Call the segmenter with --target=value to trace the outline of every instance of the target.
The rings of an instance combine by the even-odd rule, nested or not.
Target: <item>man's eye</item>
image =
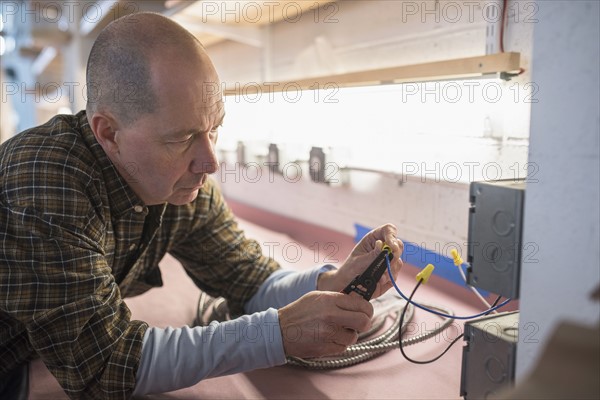
[[[190,134],[178,140],[171,142],[172,143],[178,144],[187,143],[191,141],[194,137],[195,136]]]

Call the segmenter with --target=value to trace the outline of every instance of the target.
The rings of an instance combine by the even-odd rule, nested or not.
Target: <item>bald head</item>
[[[159,99],[153,84],[153,64],[166,57],[175,57],[183,62],[192,59],[210,63],[200,42],[190,33],[172,20],[155,13],[139,13],[126,16],[114,21],[102,30],[91,49],[86,71],[87,99],[86,111],[89,120],[95,112],[110,112],[127,125],[133,123],[142,115],[154,112],[159,105]]]

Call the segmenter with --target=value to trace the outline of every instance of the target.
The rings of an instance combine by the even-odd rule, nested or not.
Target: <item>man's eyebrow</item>
[[[185,129],[183,130],[169,132],[165,134],[165,138],[170,139],[174,139],[181,138],[187,135],[199,133],[201,132],[197,129]]]
[[[215,126],[217,127],[222,126],[224,121],[225,115],[225,111],[223,111],[220,118],[216,121]]]
[[[197,128],[192,128],[190,129],[185,129],[176,131],[168,132],[164,136],[168,139],[175,139],[183,137],[187,135],[199,134],[203,132]],[[217,120],[212,128],[220,127],[223,123],[225,115],[224,110],[219,119]]]

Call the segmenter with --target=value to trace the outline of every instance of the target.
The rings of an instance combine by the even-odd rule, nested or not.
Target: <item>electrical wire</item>
[[[419,343],[445,330],[453,320],[452,313],[435,306],[430,306],[430,308],[435,308],[444,319],[444,323],[439,327],[407,340],[402,340],[402,332],[414,314],[414,307],[408,301],[401,309],[396,311],[396,318],[392,326],[381,335],[373,339],[360,342],[354,345],[349,346],[340,356],[334,357],[327,357],[311,359],[304,359],[296,357],[287,357],[287,364],[315,369],[327,369],[347,367],[367,360],[382,354],[398,347],[402,350],[403,346]],[[386,256],[385,259],[389,271],[390,265],[390,257]],[[405,321],[405,316],[408,310],[410,310],[409,320]],[[385,311],[388,315],[390,311]]]
[[[299,366],[314,369],[328,369],[348,367],[375,357],[397,348],[402,341],[402,346],[409,346],[422,342],[443,331],[452,323],[453,319],[444,318],[444,322],[439,327],[435,329],[410,338],[401,340],[400,335],[414,314],[414,307],[407,304],[403,308],[401,313],[397,311],[395,321],[381,336],[349,346],[346,351],[339,356],[310,359],[304,359],[296,357],[288,357],[287,361],[289,365]],[[437,306],[429,305],[429,307],[451,314],[453,311],[445,310]],[[401,322],[401,314],[409,313],[409,317],[405,322],[403,317]]]
[[[410,308],[409,317],[403,325],[400,325],[400,312],[397,313],[391,327],[380,335],[370,340],[364,340],[348,347],[343,353],[337,356],[323,357],[307,359],[298,357],[287,357],[287,364],[297,366],[313,369],[330,369],[348,367],[368,360],[387,352],[396,346],[387,349],[387,344],[396,338],[398,330],[404,330],[414,313],[414,307],[406,304],[402,309],[403,312]]]
[[[446,329],[455,319],[469,319],[489,314],[506,304],[510,299],[498,305],[501,296],[497,297],[491,306],[486,302],[488,310],[470,317],[457,317],[451,312],[435,306],[419,304],[412,301],[414,295],[419,286],[424,282],[420,278],[408,299],[397,286],[392,274],[389,258],[386,257],[387,270],[393,284],[400,296],[407,301],[401,311],[397,310],[395,319],[391,327],[382,334],[372,339],[363,341],[348,347],[345,352],[336,357],[326,357],[310,359],[304,359],[296,357],[287,357],[287,363],[291,365],[314,369],[330,369],[347,367],[370,359],[380,355],[394,348],[398,347],[405,359],[416,364],[426,364],[434,362],[441,358],[457,342],[464,337],[464,333],[459,335],[437,356],[429,360],[414,360],[405,353],[404,347],[424,341]],[[444,323],[438,328],[410,338],[402,339],[402,333],[414,314],[414,306],[423,309],[444,319]],[[371,329],[367,334],[380,329],[385,321],[385,317],[382,319],[375,316],[373,320],[377,326]],[[405,322],[407,312],[409,312],[408,318]],[[389,317],[389,310],[385,310]],[[463,273],[463,277],[466,283],[466,278]]]
[[[495,305],[490,305],[488,302],[475,287],[472,286],[467,284],[467,280],[464,272],[461,266],[457,267],[465,283],[468,287],[484,304],[488,309],[492,309]],[[493,310],[489,312],[497,313],[497,310]]]
[[[505,27],[508,23],[506,16],[507,16],[508,0],[503,0],[503,4],[501,22],[499,38],[499,44],[500,52],[503,53],[505,52],[504,47],[504,37]],[[525,71],[524,67],[523,69],[521,66],[516,74],[512,74],[512,76],[517,76],[522,75]]]
[[[399,293],[401,297],[414,306],[421,309],[442,317],[455,319],[466,320],[475,318],[489,314],[489,313],[502,307],[509,303],[511,299],[509,298],[501,303],[482,312],[474,315],[468,316],[456,316],[443,313],[429,308],[413,301],[405,296],[404,294],[398,286],[394,278],[391,270],[391,266],[389,261],[386,257],[387,268],[388,274],[395,290]]]
[[[422,342],[443,331],[456,319],[469,319],[488,314],[509,302],[510,298],[498,305],[502,296],[498,296],[488,310],[470,317],[456,317],[453,312],[434,305],[416,303],[412,299],[416,291],[424,279],[420,279],[408,298],[401,292],[392,275],[390,261],[386,256],[387,270],[394,287],[401,297],[407,302],[403,306],[391,311],[389,306],[383,307],[379,314],[373,317],[373,327],[368,331],[361,334],[359,342],[348,347],[343,353],[338,356],[304,359],[296,357],[287,357],[287,364],[312,369],[332,369],[348,367],[375,358],[398,347],[405,359],[416,364],[427,364],[435,361],[442,357],[464,334],[457,336],[446,348],[442,353],[430,360],[414,360],[405,353],[404,347]],[[198,303],[195,325],[207,325],[211,320],[215,319],[220,321],[230,319],[227,304],[224,298],[213,298],[201,291]],[[444,319],[443,323],[435,329],[410,338],[402,339],[402,333],[406,331],[406,326],[414,316],[414,307],[420,308]],[[362,339],[369,336],[383,327],[387,318],[396,314],[391,326],[381,334],[371,339]]]
[[[506,22],[506,13],[508,0],[503,0],[502,16],[501,20],[499,44],[501,54],[502,53],[504,53],[504,26]]]
[[[499,302],[502,296],[499,295],[492,304],[490,308],[491,309],[493,309]],[[489,315],[491,312],[491,311],[487,313],[484,315]]]
[[[287,357],[287,364],[312,369],[332,369],[348,367],[374,358],[397,348],[400,341],[400,332],[405,331],[407,325],[414,315],[414,307],[407,303],[390,310],[389,306],[382,309],[378,314],[373,317],[373,328],[361,334],[358,343],[350,346],[339,356],[305,359],[294,357]],[[213,320],[222,321],[230,318],[225,299],[221,298],[213,298],[201,291],[194,325],[206,326]],[[402,346],[409,346],[422,342],[443,331],[449,326],[453,319],[444,317],[443,323],[435,329],[407,339],[402,339]],[[394,318],[390,327],[378,336],[370,338],[373,333],[382,329],[386,321],[390,317]],[[453,311],[434,305],[427,305],[428,307],[446,315],[453,315]],[[403,320],[401,325],[400,317],[403,312]]]
[[[452,249],[450,253],[453,259],[454,263],[458,270],[465,284],[481,301],[485,305],[487,309],[493,308],[497,303],[491,306],[481,293],[473,286],[468,283],[464,272],[462,266],[464,264],[463,260],[456,249]],[[497,313],[497,309],[489,312]]]
[[[428,364],[436,361],[446,354],[451,347],[462,338],[464,337],[464,333],[461,333],[448,345],[444,351],[437,356],[431,359],[427,360],[416,360],[410,357],[405,353],[403,344],[403,340],[399,340],[399,348],[401,352],[405,359],[412,363],[419,364]],[[416,291],[420,286],[423,283],[423,279],[420,279],[411,293],[409,297],[408,302],[412,301],[412,299]],[[501,298],[501,296],[498,296],[490,308],[491,309],[496,306]],[[405,311],[404,309],[400,317],[400,325],[402,325],[404,320],[405,315]],[[486,315],[490,313],[492,311],[487,311]],[[401,332],[398,333],[401,335]]]
[[[446,348],[442,353],[435,357],[429,360],[421,361],[423,360],[415,360],[408,356],[405,352],[403,348],[403,342],[401,339],[399,342],[399,348],[404,358],[412,363],[419,364],[426,364],[431,363],[436,361],[448,352],[449,349],[459,340],[464,336],[464,333],[456,337]],[[418,283],[417,283],[409,297],[408,302],[410,303],[416,291],[420,286],[423,282],[423,279],[419,279]],[[405,311],[404,309],[400,317],[400,324],[402,324],[405,316]]]

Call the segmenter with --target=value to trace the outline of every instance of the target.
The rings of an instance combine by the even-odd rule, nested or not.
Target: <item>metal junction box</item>
[[[467,260],[470,265],[467,270],[467,283],[475,287],[515,299],[519,297],[519,286],[522,245],[522,225],[525,191],[525,181],[516,179],[487,182],[472,182],[470,186],[470,203]]]
[[[518,311],[514,311],[480,318],[465,323],[464,339],[466,343],[463,350],[460,395],[467,399],[486,399],[499,390],[509,387],[514,384],[516,355],[516,347],[518,339],[518,323],[519,315]]]

